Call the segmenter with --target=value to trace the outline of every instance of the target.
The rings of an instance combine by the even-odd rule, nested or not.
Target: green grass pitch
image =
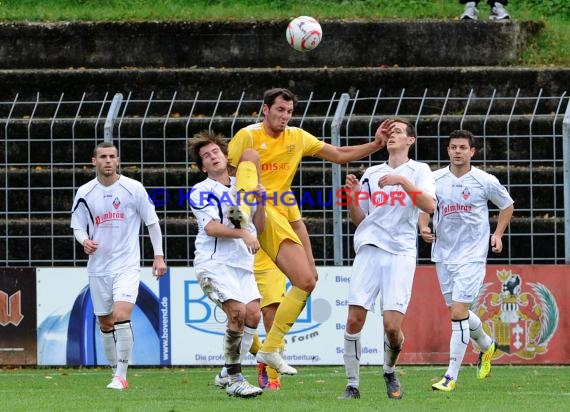
[[[430,385],[445,371],[445,367],[402,366],[397,369],[404,389],[404,397],[400,400],[391,400],[387,398],[380,367],[366,366],[361,369],[361,399],[345,401],[336,400],[345,387],[344,367],[340,366],[315,367],[299,366],[298,376],[282,378],[283,388],[277,392],[266,392],[262,396],[251,399],[231,398],[213,385],[213,378],[218,369],[202,367],[194,368],[129,368],[129,389],[121,392],[104,388],[110,380],[110,370],[105,368],[24,368],[0,370],[0,409],[7,411],[206,411],[301,411],[368,411],[379,410],[404,411],[531,411],[551,412],[567,410],[570,403],[570,368],[566,366],[494,366],[490,377],[484,380],[477,380],[474,366],[463,366],[456,390],[451,393],[433,392]],[[244,367],[245,376],[253,383],[257,381],[255,367]]]

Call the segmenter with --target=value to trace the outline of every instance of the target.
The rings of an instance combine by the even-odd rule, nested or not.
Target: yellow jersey
[[[288,127],[276,138],[270,136],[266,133],[262,123],[255,123],[239,130],[231,140],[228,147],[228,156],[230,165],[237,166],[244,151],[250,148],[256,150],[260,157],[260,175],[267,194],[267,204],[277,207],[281,213],[289,217],[295,214],[288,208],[294,207],[299,212],[291,190],[291,184],[299,164],[304,156],[314,156],[324,147],[325,143],[302,129],[295,127]]]

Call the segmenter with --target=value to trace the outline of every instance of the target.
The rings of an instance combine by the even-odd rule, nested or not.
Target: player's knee
[[[233,330],[242,330],[245,323],[245,319],[246,315],[245,305],[239,305],[233,307],[225,312],[228,317],[228,327]]]
[[[294,286],[295,286],[304,291],[308,293],[312,292],[316,286],[316,279],[315,277],[311,275],[312,276],[306,276],[299,280],[295,282]]]
[[[260,310],[254,311],[256,310],[248,310],[245,317],[245,324],[253,326],[253,325],[257,326],[259,323],[261,319],[261,314]]]
[[[347,320],[346,327],[346,332],[350,334],[355,334],[361,332],[364,322],[365,319],[363,317],[353,316],[349,316]]]
[[[110,331],[114,329],[114,325],[115,321],[113,317],[111,316],[98,316],[99,326],[102,331]]]
[[[228,323],[227,325],[230,330],[243,330],[243,329],[245,325],[245,321],[244,317],[239,317],[235,316],[237,317],[228,318]]]
[[[391,347],[397,346],[400,340],[400,330],[398,326],[391,324],[385,324],[384,327],[384,331],[389,343]]]

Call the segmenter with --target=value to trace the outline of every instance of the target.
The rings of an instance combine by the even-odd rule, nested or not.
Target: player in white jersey
[[[437,206],[433,220],[433,234],[429,226],[429,215],[421,213],[418,224],[422,238],[427,242],[432,244],[432,259],[435,263],[441,290],[449,310],[451,319],[450,360],[448,368],[443,378],[431,386],[435,390],[450,392],[455,389],[460,367],[470,338],[476,342],[481,350],[477,367],[477,377],[482,380],[489,375],[491,368],[491,360],[497,348],[495,342],[483,331],[481,319],[468,308],[478,296],[485,274],[485,264],[490,243],[493,253],[500,253],[503,247],[502,236],[510,221],[514,210],[512,198],[496,177],[470,165],[475,152],[474,138],[471,132],[459,129],[450,134],[448,141],[449,166],[434,172],[436,184]],[[500,209],[495,232],[490,236],[488,200]]]
[[[401,384],[395,372],[395,365],[404,341],[401,327],[411,295],[417,252],[416,244],[418,215],[420,210],[431,214],[435,207],[435,187],[432,173],[428,165],[409,159],[408,154],[410,147],[415,143],[416,135],[412,125],[400,119],[383,121],[375,134],[384,136],[389,154],[388,162],[367,169],[359,182],[355,175],[347,175],[345,189],[349,199],[350,219],[357,227],[354,237],[355,257],[349,288],[348,300],[349,308],[344,337],[344,359],[346,375],[348,380],[346,390],[338,399],[359,398],[359,364],[361,357],[361,333],[368,311],[373,310],[376,297],[380,294],[382,305],[384,332],[384,377],[389,399],[400,399],[403,395]]]
[[[237,208],[235,177],[230,177],[228,171],[227,146],[224,138],[205,131],[195,135],[190,142],[189,151],[200,170],[207,174],[207,178],[193,187],[190,196],[190,203],[198,224],[198,233],[196,238],[194,266],[199,283],[205,295],[222,308],[227,316],[227,327],[224,337],[225,366],[215,379],[215,385],[224,388],[229,396],[252,397],[261,394],[263,390],[248,383],[242,375],[241,361],[250,348],[261,316],[260,305],[260,296],[253,272],[255,253],[261,248],[256,233],[263,231],[265,224],[265,211],[260,198],[264,193],[262,185],[257,185],[256,191],[258,204],[252,208],[253,219],[248,220],[246,227],[242,227],[243,221],[234,220],[231,211]]]
[[[162,248],[162,236],[158,218],[154,206],[149,200],[146,191],[141,183],[118,173],[119,157],[117,148],[112,143],[101,143],[93,151],[92,164],[96,167],[97,177],[80,187],[77,192],[73,204],[71,222],[75,237],[89,256],[87,268],[89,279],[89,288],[93,304],[94,312],[98,319],[105,353],[113,371],[113,379],[107,388],[120,390],[128,388],[127,370],[133,347],[133,336],[131,326],[131,316],[138,294],[140,278],[140,250],[139,239],[141,220],[147,225],[154,253],[153,274],[159,279],[166,271]]]

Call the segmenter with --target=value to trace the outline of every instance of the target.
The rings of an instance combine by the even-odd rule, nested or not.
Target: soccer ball
[[[306,16],[301,16],[292,20],[289,24],[286,31],[286,37],[287,41],[292,48],[298,51],[303,52],[309,51],[315,49],[321,41],[322,37],[322,30],[320,24],[314,18]]]

